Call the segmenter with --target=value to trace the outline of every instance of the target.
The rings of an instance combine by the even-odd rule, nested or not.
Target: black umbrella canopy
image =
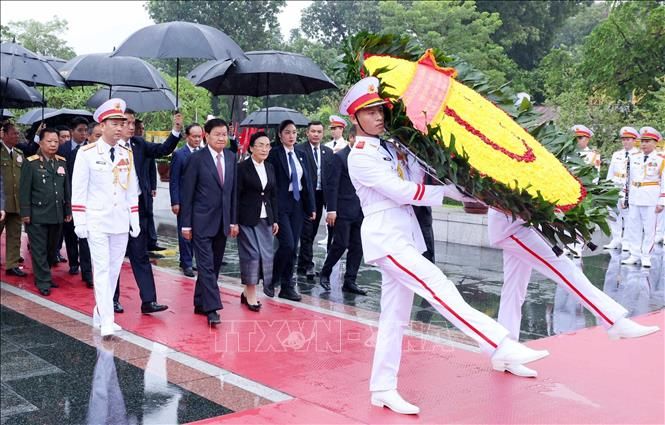
[[[83,117],[91,121],[93,114],[86,110],[61,108],[63,109],[53,109],[44,111],[43,119],[47,125],[51,125],[51,126],[63,124],[68,125],[74,117]],[[32,125],[42,122],[41,109],[37,109],[38,115],[34,110],[30,111],[19,118],[18,122],[22,124]]]
[[[13,117],[13,114],[8,110],[0,109],[0,119],[11,118]]]
[[[271,107],[269,108],[263,108],[250,114],[240,123],[240,127],[255,127],[259,128],[276,127],[284,120],[291,120],[299,127],[304,127],[308,125],[310,121],[301,113],[295,110],[281,107]],[[268,121],[266,125],[266,118],[268,115]]]
[[[48,63],[58,71],[59,71],[62,66],[67,62],[67,60],[51,56],[43,56],[44,60]]]
[[[22,81],[30,85],[53,86],[62,87],[66,86],[64,80],[54,67],[49,64],[43,57],[15,43],[0,43],[0,76],[17,79]]]
[[[16,79],[10,78],[2,76],[4,77],[0,77],[0,108],[26,108],[36,106],[41,106],[45,104],[43,97],[35,89]]]
[[[65,79],[68,85],[83,85],[102,84],[110,86],[128,86],[152,89],[169,89],[168,85],[154,66],[136,57],[111,57],[109,53],[97,53],[77,56],[63,65],[59,72]]]
[[[180,21],[175,21],[146,26],[130,35],[114,52],[112,56],[132,56],[148,58],[192,58],[226,60],[244,58],[244,53],[237,43],[221,30],[205,25]]]
[[[55,108],[34,108],[25,113],[18,118],[17,123],[21,124],[28,125],[32,124],[41,120],[43,114],[45,115],[52,112],[58,110]]]
[[[244,61],[239,61],[224,69],[225,64],[218,64],[216,69],[214,64],[206,63],[201,65],[191,72],[188,77],[197,85],[205,88],[215,95],[241,95],[258,97],[262,96],[282,94],[309,94],[320,90],[337,88],[334,82],[310,59],[306,56],[294,53],[277,51],[257,51],[246,53],[248,60]]]
[[[110,98],[120,98],[124,100],[129,108],[138,113],[159,111],[166,110],[174,110],[176,106],[176,98],[170,90],[160,89],[144,89],[135,87],[115,86],[111,88],[102,88],[90,97],[87,102],[87,107],[96,108]]]

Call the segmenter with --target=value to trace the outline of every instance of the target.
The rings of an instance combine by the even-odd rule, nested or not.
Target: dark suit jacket
[[[224,185],[222,186],[218,176],[215,162],[212,157],[208,147],[192,153],[185,168],[181,191],[181,222],[183,228],[192,228],[193,235],[204,237],[216,237],[222,225],[225,236],[229,234],[231,224],[237,224],[236,213],[236,155],[228,149],[224,149]]]
[[[157,189],[157,177],[156,162],[153,158],[148,161],[148,172],[150,184],[151,191],[156,191]]]
[[[171,132],[164,143],[154,143],[145,141],[142,137],[131,137],[130,142],[133,155],[134,164],[141,192],[140,203],[140,212],[149,211],[152,204],[151,187],[148,161],[152,159],[169,155],[174,151],[180,138],[175,136]]]
[[[287,213],[291,211],[293,195],[288,190],[291,179],[289,171],[286,152],[281,144],[271,149],[267,161],[272,164],[275,172],[276,180],[278,207],[280,213]],[[306,215],[309,216],[316,211],[314,194],[308,169],[303,153],[295,151],[295,155],[304,171],[301,180],[301,198],[303,209]]]
[[[269,162],[264,161],[267,177],[267,183],[265,188],[263,188],[257,171],[251,158],[247,158],[238,165],[237,187],[238,209],[237,214],[238,224],[250,226],[254,226],[258,224],[260,219],[261,207],[265,202],[267,218],[270,223],[276,223],[278,218],[277,201],[276,179],[273,166]]]
[[[336,212],[338,218],[348,220],[359,220],[363,218],[363,215],[359,199],[356,194],[356,190],[351,181],[348,170],[348,157],[351,150],[349,145],[337,153],[333,155],[333,164],[332,169],[325,182],[324,191],[327,202],[327,210]]]
[[[308,168],[308,173],[311,177],[312,187],[316,192],[317,182],[317,169],[311,145],[306,141],[295,146],[296,151],[303,154],[305,159],[305,162]],[[321,169],[321,186],[322,190],[330,172],[331,171],[334,152],[329,148],[320,144],[319,147],[320,151]],[[324,205],[326,204],[325,193],[324,191]]]
[[[183,181],[184,170],[192,153],[187,145],[186,145],[176,150],[173,154],[170,167],[170,178],[169,185],[171,205],[179,205],[181,202],[181,189]]]

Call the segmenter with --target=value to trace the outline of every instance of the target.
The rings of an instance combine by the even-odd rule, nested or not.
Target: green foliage
[[[606,20],[609,15],[611,8],[611,2],[605,1],[593,3],[587,7],[580,8],[578,13],[568,17],[555,33],[552,42],[552,47],[579,46],[583,44],[584,40],[598,24]]]
[[[361,31],[379,32],[382,28],[379,19],[379,2],[374,0],[364,1],[333,1],[324,0],[320,1],[314,1],[311,5],[304,9],[301,18],[301,30],[307,37],[328,48],[336,47],[355,34]]]
[[[579,67],[579,73],[583,78],[588,92],[605,94],[616,98],[629,99],[634,95],[639,97],[650,91],[654,91],[660,88],[655,78],[665,75],[665,4],[654,1],[642,1],[638,2],[625,2],[618,5],[606,20],[597,26],[585,41],[583,49],[583,60]]]
[[[524,69],[530,70],[534,68],[551,47],[553,38],[556,31],[564,22],[567,17],[572,15],[579,9],[581,0],[526,1],[483,0],[475,2],[478,10],[499,15],[502,23],[500,30],[493,33],[493,39],[506,49],[508,56]]]
[[[481,175],[469,165],[468,158],[456,151],[454,134],[447,147],[440,143],[442,136],[437,128],[428,127],[428,134],[423,134],[415,129],[406,114],[404,103],[400,99],[393,101],[393,107],[387,109],[388,115],[386,121],[389,134],[406,145],[435,169],[440,178],[453,182],[465,192],[516,217],[520,217],[535,228],[552,243],[571,244],[576,234],[588,241],[596,225],[608,234],[609,230],[606,221],[608,208],[616,204],[618,191],[605,181],[597,185],[592,183],[594,171],[574,154],[575,142],[571,136],[560,131],[551,122],[538,125],[539,117],[528,102],[523,103],[517,110],[513,104],[515,92],[507,85],[498,87],[490,82],[484,74],[458,58],[444,55],[440,50],[434,49],[437,63],[442,66],[452,66],[457,68],[459,81],[479,92],[511,116],[562,161],[566,161],[569,168],[587,188],[588,192],[586,199],[575,207],[565,212],[555,211],[554,205],[546,201],[540,196],[534,197],[524,190],[519,191]],[[414,41],[405,36],[387,35],[375,35],[362,33],[348,41],[344,54],[349,82],[358,81],[364,54],[386,54],[410,60],[417,60],[423,52]],[[386,70],[377,70],[379,75]]]
[[[68,60],[76,56],[72,48],[68,46],[60,36],[67,31],[68,25],[67,20],[54,16],[52,20],[44,23],[36,21],[31,19],[22,21],[10,21],[6,27],[2,27],[2,31],[1,36],[3,41],[11,41],[15,38],[16,42],[20,44],[24,47],[36,53],[47,56],[52,56]]]

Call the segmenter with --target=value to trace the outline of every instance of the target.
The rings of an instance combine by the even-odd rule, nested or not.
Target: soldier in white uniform
[[[72,184],[72,209],[76,235],[80,238],[87,238],[90,249],[93,266],[94,289],[96,305],[93,312],[93,325],[101,327],[101,336],[109,336],[121,328],[114,323],[113,297],[128,241],[128,233],[135,238],[140,232],[138,212],[138,184],[131,151],[118,143],[126,120],[124,113],[126,105],[122,99],[110,99],[101,105],[93,115],[95,121],[101,124],[102,137],[95,143],[85,145],[78,154],[73,173]]]
[[[524,364],[545,357],[549,352],[533,350],[510,339],[507,330],[492,319],[469,306],[462,298],[455,286],[439,269],[421,254],[427,249],[412,205],[440,206],[445,195],[458,199],[465,199],[453,186],[434,186],[422,184],[424,174],[422,169],[413,168],[406,173],[403,167],[414,165],[399,160],[395,146],[378,139],[384,131],[383,99],[378,96],[379,80],[373,76],[357,82],[349,91],[341,102],[340,113],[348,115],[357,129],[356,141],[348,160],[350,178],[357,192],[365,217],[361,230],[363,250],[365,261],[380,268],[382,275],[381,313],[370,382],[371,403],[376,406],[384,406],[403,414],[418,414],[419,408],[405,401],[397,391],[397,378],[401,356],[403,332],[410,322],[414,293],[424,298],[452,323],[480,344],[482,350],[493,355],[491,359],[494,369],[502,371],[520,367]],[[413,181],[404,179],[408,175]]]
[[[663,178],[664,158],[655,151],[655,144],[661,140],[660,132],[651,127],[644,127],[640,129],[641,151],[630,155],[630,170],[627,196],[629,205],[628,233],[629,237],[630,257],[623,261],[622,264],[631,265],[641,262],[642,267],[651,267],[650,257],[653,249],[656,230],[656,215],[662,213],[665,206],[665,179]]]
[[[626,184],[629,159],[630,155],[640,151],[635,147],[635,143],[639,136],[639,132],[632,127],[622,127],[619,132],[619,136],[623,146],[622,149],[613,153],[605,180],[613,182],[616,187],[620,189],[620,195],[616,210],[610,210],[610,216],[616,221],[610,221],[611,233],[612,241],[603,247],[606,249],[616,249],[622,246],[627,252],[628,246],[624,233],[627,227],[628,211],[628,203],[625,195],[627,191]]]
[[[346,121],[341,117],[337,115],[330,115],[329,118],[329,127],[331,132],[332,140],[324,145],[332,149],[335,154],[340,151],[346,147],[348,143],[343,136],[346,125]]]

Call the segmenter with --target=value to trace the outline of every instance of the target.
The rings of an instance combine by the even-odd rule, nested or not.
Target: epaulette
[[[354,144],[354,148],[359,149],[363,149],[365,145],[365,141],[358,141],[358,142]]]
[[[117,146],[121,147],[129,151],[131,151],[131,149],[126,146],[122,144],[118,144]]]
[[[95,146],[97,142],[96,142],[89,144],[85,145],[82,149],[84,151],[86,151],[90,149]]]
[[[65,158],[61,156],[56,154],[55,157],[58,160],[62,161],[66,161],[66,158]]]
[[[38,160],[39,159],[39,155],[35,155],[37,154],[33,155],[27,158],[27,160],[31,162],[35,160]]]

